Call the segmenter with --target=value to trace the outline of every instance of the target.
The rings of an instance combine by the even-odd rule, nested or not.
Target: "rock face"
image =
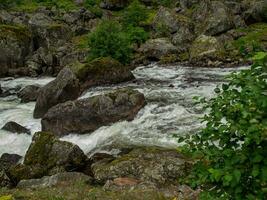
[[[34,118],[42,118],[48,110],[50,108],[53,106],[66,101],[75,99],[79,96],[80,92],[79,80],[78,80],[73,72],[69,68],[65,68],[61,70],[56,79],[52,81],[40,89],[34,111]]]
[[[46,175],[53,175],[61,172],[72,171],[77,171],[81,170],[84,166],[87,158],[82,151],[78,146],[68,142],[60,141],[56,138],[54,134],[47,132],[36,132],[32,140],[32,143],[29,148],[25,156],[24,163],[14,166],[9,169],[10,178],[15,182],[25,179],[29,179],[40,178]]]
[[[22,180],[18,183],[17,188],[45,188],[54,186],[62,184],[68,184],[66,185],[72,184],[79,183],[88,183],[88,184],[92,182],[92,178],[91,177],[81,173],[75,172],[62,172],[64,173],[60,173],[50,176],[46,176],[40,179],[36,179]]]
[[[119,62],[111,58],[105,57],[107,58],[99,58],[85,64],[78,63],[74,63],[71,67],[71,68],[79,79],[81,83],[83,90],[92,86],[94,86],[106,84],[114,84],[122,82],[129,81],[135,78],[132,73],[129,67],[123,65]]]
[[[4,130],[14,133],[25,133],[30,135],[31,134],[30,130],[26,128],[15,122],[11,121],[7,123],[1,128]]]
[[[202,60],[206,58],[214,59],[216,58],[220,58],[221,54],[223,53],[223,49],[221,45],[218,40],[214,37],[203,35],[201,35],[195,40],[190,48],[190,58],[193,60]]]
[[[42,130],[47,131],[51,131],[56,134],[60,136],[65,135],[71,133],[80,133],[80,134],[92,132],[100,127],[116,122],[120,120],[132,120],[138,112],[145,104],[145,99],[143,94],[137,91],[129,89],[120,89],[115,92],[74,101],[71,101],[55,106],[49,110],[42,120]]]
[[[189,169],[190,171],[191,162],[185,158],[175,150],[169,150],[158,148],[154,148],[138,148],[133,150],[129,153],[118,158],[110,162],[97,162],[92,165],[92,170],[95,178],[98,182],[103,183],[109,180],[122,177],[127,177],[137,179],[143,181],[147,181],[155,183],[160,185],[163,184],[168,184],[175,183],[186,174]]]
[[[27,75],[28,71],[24,67],[25,62],[25,58],[31,53],[32,49],[31,38],[31,34],[28,29],[22,26],[20,26],[2,25],[4,24],[0,25],[0,65],[1,65],[0,72],[0,77],[9,76],[11,76],[15,74],[22,75]]]
[[[178,49],[166,38],[160,38],[156,39],[152,39],[148,40],[145,44],[142,45],[138,51],[143,54],[149,59],[156,60],[160,60],[162,57],[178,53]]]
[[[28,86],[27,86],[21,90],[19,91],[18,96],[21,100],[22,103],[27,103],[32,101],[36,101],[39,93],[40,86],[38,85],[30,85]]]

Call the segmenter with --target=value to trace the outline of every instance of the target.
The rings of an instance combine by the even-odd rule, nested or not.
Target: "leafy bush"
[[[200,102],[204,103],[205,107],[210,109],[209,113],[204,116],[203,121],[206,122],[206,127],[197,134],[190,138],[189,136],[179,139],[187,143],[184,148],[185,152],[190,153],[197,157],[197,161],[191,175],[185,181],[195,187],[202,186],[209,191],[209,195],[217,197],[224,199],[253,199],[264,199],[267,195],[267,111],[267,53],[259,52],[254,58],[254,63],[250,69],[243,70],[239,73],[233,73],[229,78],[229,82],[215,89],[218,96],[207,101],[201,98]]]
[[[90,53],[89,58],[92,59],[100,57],[109,57],[109,56],[119,61],[124,64],[129,62],[130,61],[131,53],[130,40],[127,34],[124,34],[126,33],[122,31],[122,28],[118,22],[112,21],[104,21],[98,26],[94,32],[89,35],[89,41]]]
[[[129,38],[132,44],[133,43],[137,43],[135,44],[139,45],[143,43],[148,39],[149,35],[143,28],[139,27],[134,27],[132,26],[127,28],[127,33]]]
[[[148,17],[148,13],[146,7],[139,2],[138,0],[134,0],[125,10],[123,14],[123,22],[125,26],[140,26],[142,22],[146,21],[146,20]]]

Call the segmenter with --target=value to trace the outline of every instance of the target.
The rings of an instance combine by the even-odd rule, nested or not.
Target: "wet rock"
[[[1,156],[0,161],[0,170],[7,170],[12,166],[18,164],[18,163],[22,158],[22,156],[15,154],[11,154],[5,153]]]
[[[3,91],[1,85],[0,86],[0,95],[4,94],[3,93]]]
[[[33,179],[40,178],[46,175],[53,175],[61,172],[76,171],[81,171],[86,164],[87,157],[85,156],[83,152],[78,146],[68,142],[62,141],[56,138],[54,134],[47,132],[37,132],[34,136],[31,144],[25,156],[24,163],[14,166],[9,169],[10,178],[16,183],[24,179]]]
[[[28,86],[27,86],[21,90],[19,91],[18,96],[21,100],[22,103],[28,103],[26,102],[36,101],[39,93],[40,86],[38,85],[30,85]]]
[[[135,78],[132,73],[130,69],[130,67],[122,65],[121,63],[111,58],[105,57],[107,58],[99,58],[94,60],[89,63],[85,64],[77,63],[72,64],[71,68],[79,79],[82,85],[83,90],[92,86],[94,86],[106,84],[114,84],[132,80]]]
[[[102,126],[105,126],[120,120],[133,120],[139,110],[145,106],[146,102],[143,94],[137,91],[130,89],[124,88],[126,89],[120,89],[108,94],[100,95],[84,99],[73,101],[69,101],[65,103],[59,104],[55,106],[49,110],[41,121],[42,125],[42,130],[47,131],[51,131],[57,135],[60,136],[72,133],[77,133],[81,134],[93,132],[94,131]]]
[[[29,134],[31,134],[30,130],[13,121],[9,121],[11,122],[7,122],[2,128],[2,130],[4,130],[14,133],[19,133],[17,134],[24,133],[31,135]]]
[[[167,56],[173,54],[177,54],[178,52],[178,48],[173,45],[167,38],[158,38],[156,39],[151,39],[141,46],[138,51],[149,59],[154,60],[160,60],[162,57]]]
[[[1,24],[3,25],[0,25],[0,65],[1,65],[0,72],[0,77],[9,76],[14,76],[17,74],[26,76],[28,73],[27,69],[25,68],[24,67],[26,57],[30,54],[32,50],[31,39],[31,34],[29,30],[25,27],[21,26],[17,26],[5,25]]]
[[[207,58],[217,59],[220,58],[220,57],[223,52],[223,48],[222,46],[216,38],[214,37],[203,35],[201,35],[195,40],[190,48],[189,53],[190,51],[190,59],[192,60],[197,59],[195,60],[199,60]]]
[[[59,185],[66,184],[68,185],[78,183],[84,183],[88,184],[92,183],[92,179],[91,177],[81,173],[77,172],[62,172],[64,173],[60,173],[50,176],[46,176],[40,179],[36,179],[22,180],[18,183],[17,188],[45,188]]]
[[[114,160],[106,163],[102,162],[92,164],[92,169],[94,176],[96,180],[102,183],[113,179],[123,177],[127,177],[137,179],[143,181],[147,181],[161,185],[162,184],[167,184],[176,183],[181,178],[190,170],[191,162],[175,150],[171,150],[158,148],[149,147],[151,148],[138,148],[133,150],[129,153],[121,156]]]
[[[34,118],[39,118],[43,117],[48,110],[50,108],[60,103],[62,103],[69,100],[73,100],[77,98],[79,96],[80,92],[79,80],[78,80],[73,72],[69,68],[65,68],[61,70],[56,79],[52,81],[40,89],[39,92],[36,104],[34,111]]]
[[[102,0],[100,4],[100,7],[105,9],[112,10],[118,10],[122,9],[128,5],[129,1],[130,0]]]
[[[0,170],[0,188],[3,187],[11,187],[12,186],[12,182],[4,170]]]

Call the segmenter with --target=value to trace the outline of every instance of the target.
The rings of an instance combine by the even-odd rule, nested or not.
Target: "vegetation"
[[[204,107],[210,109],[209,113],[204,116],[203,121],[206,122],[206,127],[197,134],[191,137],[187,136],[179,140],[187,143],[184,147],[185,152],[194,155],[197,161],[191,174],[184,181],[194,187],[201,186],[210,193],[202,193],[202,199],[249,199],[264,199],[267,194],[267,162],[266,158],[267,152],[267,86],[266,78],[267,70],[267,53],[260,52],[254,56],[254,63],[250,69],[243,70],[239,73],[234,73],[228,78],[229,82],[222,85],[222,88],[216,88],[215,91],[218,95],[210,100],[200,99],[199,102],[204,103]]]
[[[109,57],[109,56],[119,61],[124,64],[129,62],[131,57],[131,53],[130,40],[122,29],[121,25],[117,22],[113,21],[104,21],[98,26],[94,32],[89,35],[89,40],[90,52],[89,59],[91,60],[100,57]]]

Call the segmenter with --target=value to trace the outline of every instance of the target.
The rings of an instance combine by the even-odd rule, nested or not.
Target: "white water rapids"
[[[138,114],[133,121],[129,122],[125,121],[118,122],[101,128],[92,133],[83,135],[77,135],[73,134],[63,137],[62,140],[70,141],[78,145],[87,153],[95,151],[106,150],[105,148],[116,149],[116,145],[154,145],[168,147],[173,147],[177,146],[177,139],[172,136],[175,134],[180,134],[193,133],[202,126],[199,119],[202,113],[193,103],[192,97],[199,96],[210,97],[214,95],[213,90],[217,84],[220,84],[224,76],[230,72],[238,70],[240,68],[196,68],[176,66],[159,66],[155,64],[147,66],[140,67],[133,71],[137,81],[122,84],[114,86],[100,87],[92,88],[79,98],[84,98],[111,91],[114,89],[122,87],[131,87],[145,94],[147,105]],[[9,121],[14,121],[30,129],[32,134],[41,129],[40,120],[33,119],[32,115],[35,103],[20,103],[20,100],[15,95],[4,98],[0,98],[0,128]],[[31,135],[11,133],[0,130],[0,156],[4,153],[15,153],[24,156],[31,142]],[[0,84],[4,90],[9,89],[22,88],[28,85],[38,84],[45,85],[54,78],[44,77],[36,79],[30,78],[6,79],[0,79]]]

